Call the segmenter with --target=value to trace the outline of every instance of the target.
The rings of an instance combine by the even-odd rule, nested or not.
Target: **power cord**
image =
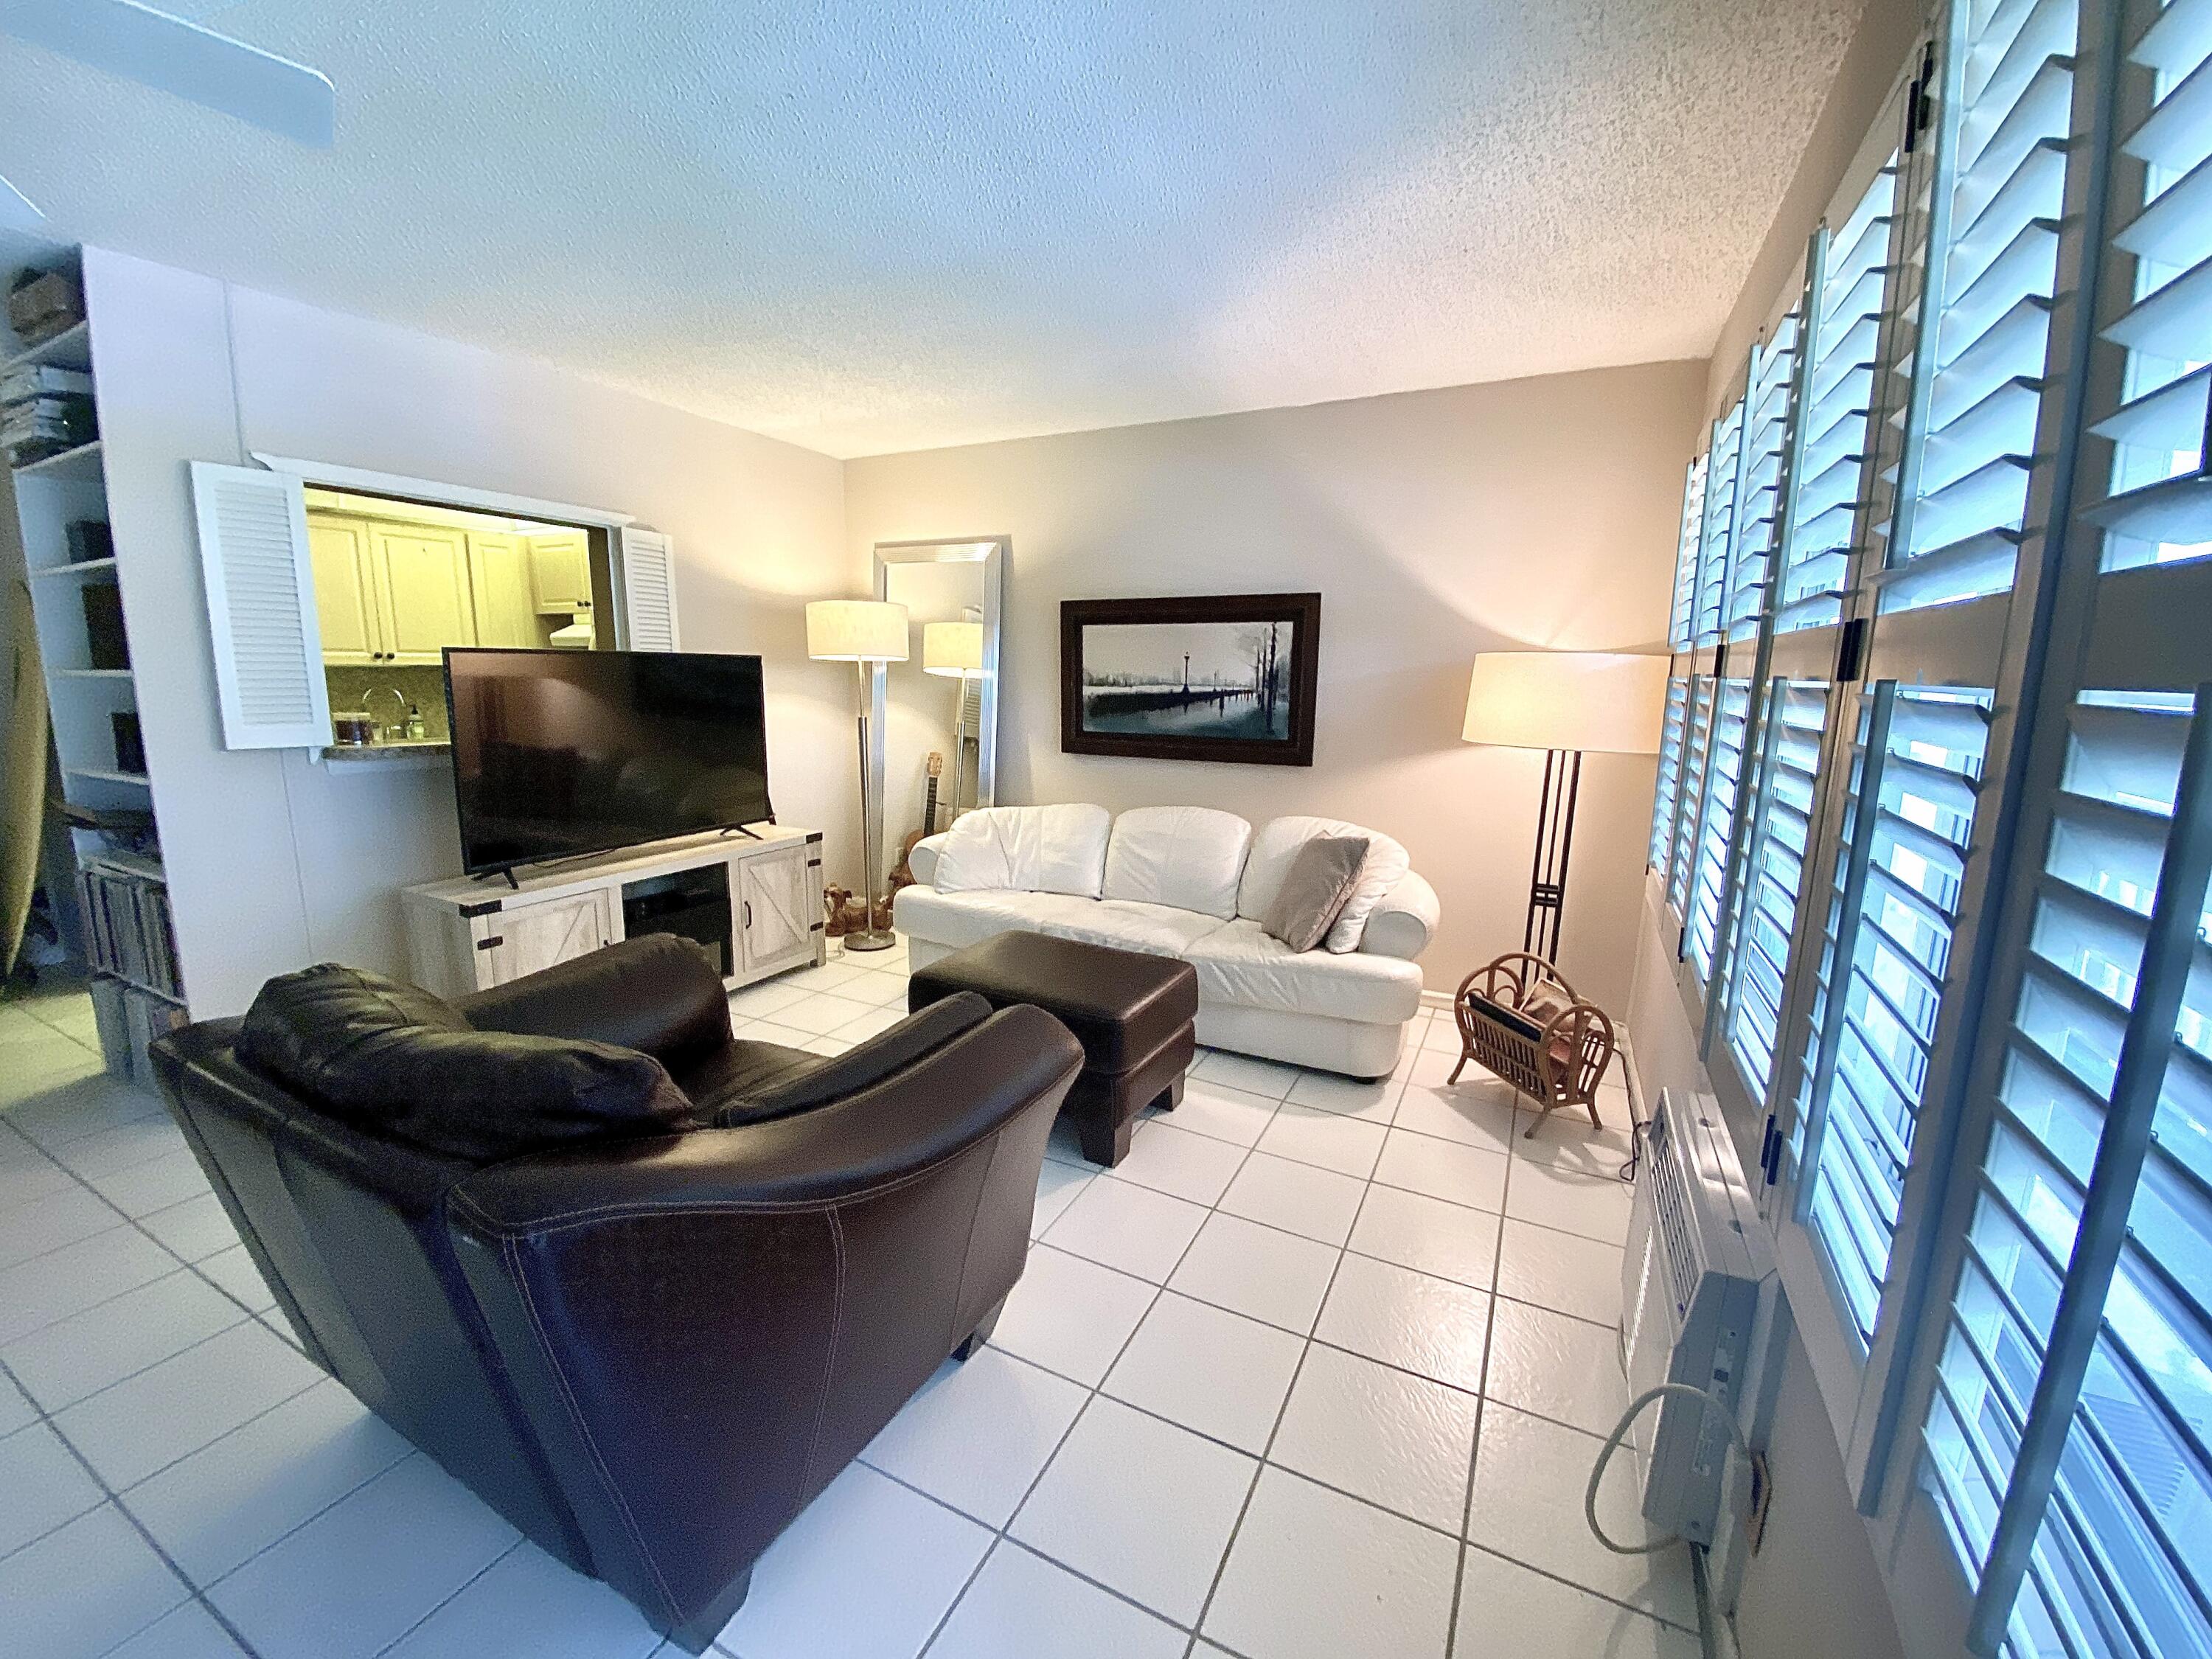
[[[1670,1382],[1655,1386],[1638,1397],[1626,1409],[1595,1458],[1585,1492],[1585,1517],[1590,1531],[1607,1551],[1627,1557],[1653,1553],[1682,1540],[1679,1534],[1638,1545],[1620,1544],[1606,1534],[1597,1516],[1597,1500],[1602,1477],[1613,1455],[1620,1448],[1638,1415],[1649,1405],[1668,1395],[1692,1397],[1703,1401],[1707,1413],[1717,1407],[1735,1448],[1749,1462],[1754,1461],[1752,1450],[1726,1401],[1711,1392],[1691,1384]]]

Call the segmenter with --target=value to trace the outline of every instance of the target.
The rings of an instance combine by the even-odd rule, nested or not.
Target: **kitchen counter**
[[[434,739],[406,740],[386,740],[367,744],[328,745],[321,750],[322,757],[331,762],[349,763],[410,757],[431,757],[451,754],[451,742]]]

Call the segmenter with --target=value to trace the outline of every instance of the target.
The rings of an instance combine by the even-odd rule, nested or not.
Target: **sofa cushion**
[[[1318,951],[1296,952],[1267,933],[1257,920],[1242,918],[1219,926],[1192,945],[1185,956],[1196,969],[1201,999],[1209,1003],[1328,1016],[1346,1020],[1392,1024],[1413,1018],[1421,1007],[1422,975],[1416,964],[1392,957]]]
[[[928,942],[956,949],[1008,931],[1064,933],[1070,937],[1082,937],[1077,930],[1090,925],[1101,908],[1097,901],[1056,894],[988,890],[946,892],[931,887],[910,886],[902,890],[894,900],[896,929]],[[1206,918],[1200,918],[1209,927],[1219,925]]]
[[[1390,837],[1345,821],[1307,816],[1289,816],[1271,820],[1255,833],[1239,890],[1237,916],[1258,921],[1267,916],[1296,857],[1306,841],[1324,837],[1364,837],[1370,843],[1359,879],[1325,940],[1332,953],[1357,951],[1367,917],[1411,868],[1405,848]]]
[[[456,1011],[427,993],[362,970],[327,963],[270,980],[257,996],[240,1028],[236,1051],[246,1063],[274,1076],[343,1118],[418,1148],[479,1164],[574,1141],[676,1132],[695,1122],[693,1106],[659,1061],[642,1053],[605,1044],[473,1030]]]
[[[1102,897],[1172,908],[1228,921],[1236,915],[1237,892],[1252,833],[1249,823],[1233,814],[1204,807],[1176,806],[1133,809],[1115,818],[1107,852]]]
[[[1310,951],[1321,944],[1352,894],[1360,877],[1368,844],[1362,837],[1316,837],[1303,844],[1261,924],[1266,931],[1298,953]]]
[[[1111,818],[1104,808],[1085,803],[1056,805],[982,808],[965,813],[945,836],[939,850],[933,885],[943,892],[1004,890],[1054,893],[1095,899],[1101,892]]]

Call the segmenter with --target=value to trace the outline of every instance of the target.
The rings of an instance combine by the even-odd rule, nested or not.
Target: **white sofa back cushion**
[[[1324,942],[1328,951],[1341,954],[1358,950],[1368,916],[1410,871],[1410,859],[1403,847],[1391,837],[1346,821],[1292,815],[1275,819],[1261,827],[1254,837],[1237,896],[1237,915],[1256,921],[1267,915],[1300,848],[1309,841],[1321,836],[1358,836],[1370,843],[1358,879]]]
[[[1103,893],[1104,899],[1158,904],[1230,921],[1237,915],[1239,886],[1252,836],[1251,826],[1240,817],[1214,809],[1182,806],[1143,808],[1127,811],[1115,818],[1107,851]]]
[[[1048,805],[981,808],[963,814],[941,841],[933,884],[939,891],[1006,890],[1048,892],[1094,899],[1100,897],[1111,817],[1104,808],[1086,803]]]

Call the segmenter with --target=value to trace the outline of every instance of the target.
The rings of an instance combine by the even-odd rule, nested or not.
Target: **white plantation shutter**
[[[1751,802],[1741,788],[1747,757],[1753,740],[1753,689],[1763,670],[1763,643],[1782,520],[1785,468],[1800,331],[1795,309],[1780,319],[1768,337],[1753,347],[1747,376],[1738,497],[1728,553],[1720,621],[1721,665],[1696,857],[1687,908],[1685,950],[1700,984],[1710,981],[1728,946],[1729,919],[1743,875],[1740,847],[1743,811]]]
[[[1667,896],[1668,906],[1679,921],[1686,915],[1716,708],[1716,682],[1709,676],[1693,675],[1688,683],[1680,793],[1669,858]]]
[[[675,652],[680,648],[675,587],[675,565],[672,538],[659,532],[627,526],[619,532],[623,611],[628,649]]]
[[[1986,693],[1899,688],[1889,682],[1866,700],[1850,762],[1850,793],[1833,890],[1829,898],[1796,1131],[1800,1215],[1820,1246],[1857,1340],[1870,1344],[1885,1283],[1949,972],[1986,740]]]
[[[2010,1012],[1991,1086],[1972,1103],[1985,1127],[1966,1152],[1972,1214],[1944,1308],[1936,1393],[1927,1412],[1921,1480],[1978,1595],[1969,1645],[2025,1659],[2065,1655],[2159,1656],[2212,1652],[2212,642],[2197,620],[2212,613],[2212,492],[2204,486],[2205,360],[2212,310],[2200,273],[2211,250],[2212,0],[2127,0],[2116,32],[2130,46],[2111,143],[2112,189],[2097,312],[2117,372],[2092,378],[2088,430],[2112,441],[2110,470],[2086,481],[2054,609],[2051,678],[2009,902],[2021,945],[1991,992]]]
[[[1686,676],[1676,675],[1669,678],[1667,689],[1652,823],[1646,862],[1664,878],[1669,872],[1676,825],[1675,813],[1683,764],[1687,722],[1689,681]]]
[[[1930,278],[1935,314],[1912,416],[1918,441],[1905,458],[1910,505],[1904,534],[1888,544],[1881,601],[1883,611],[1919,608],[2001,592],[2011,587],[2024,525],[2040,403],[2048,376],[2052,307],[2064,197],[2077,0],[2002,0],[1966,7],[1966,33],[1951,46],[1959,61],[1951,128],[1951,169],[1936,183],[1929,224],[1937,262]]]
[[[224,743],[229,749],[319,747],[331,742],[330,715],[301,481],[263,470],[194,462],[191,472]]]
[[[1808,364],[1802,457],[1791,483],[1796,499],[1790,535],[1783,553],[1775,611],[1777,632],[1788,633],[1841,621],[1843,598],[1850,586],[1853,540],[1870,430],[1899,171],[1895,155],[1881,167],[1842,226],[1815,238],[1812,303],[1817,321],[1808,337]]]
[[[1663,884],[1668,878],[1675,838],[1686,733],[1688,679],[1678,672],[1669,680],[1659,756],[1657,784],[1647,853],[1647,864],[1660,873]],[[1708,459],[1703,453],[1693,460],[1686,474],[1668,632],[1669,648],[1678,653],[1689,647],[1704,521],[1704,503]]]
[[[1764,749],[1755,783],[1755,807],[1749,828],[1725,1003],[1724,1030],[1729,1052],[1741,1070],[1751,1098],[1764,1104],[1772,1081],[1785,1007],[1791,949],[1812,843],[1820,757],[1831,693],[1826,684],[1802,684],[1781,678],[1770,682],[1762,728]]]

